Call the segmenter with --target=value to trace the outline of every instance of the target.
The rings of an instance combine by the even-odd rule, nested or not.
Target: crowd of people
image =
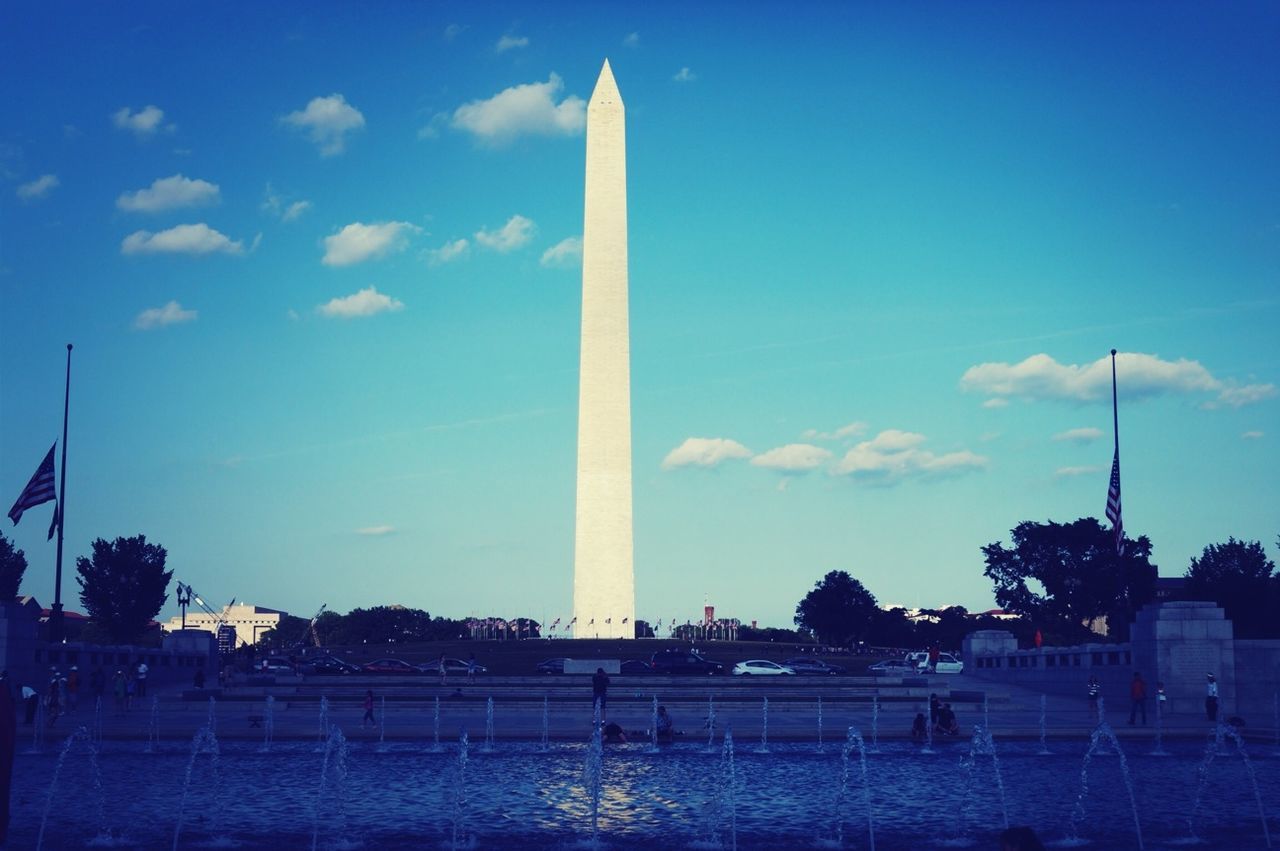
[[[77,665],[72,665],[65,672],[56,666],[51,667],[48,681],[40,688],[25,683],[18,690],[24,713],[24,725],[35,725],[37,713],[43,709],[43,723],[51,727],[63,716],[76,711],[87,686],[88,697],[95,706],[105,698],[111,697],[116,714],[122,714],[133,708],[135,701],[146,697],[149,667],[143,660],[134,665],[122,667],[116,670],[109,680],[105,669],[100,665],[94,667],[85,682]]]

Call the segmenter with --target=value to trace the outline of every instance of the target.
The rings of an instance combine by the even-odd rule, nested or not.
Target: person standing
[[[1134,725],[1136,714],[1141,713],[1143,726],[1147,726],[1146,705],[1147,690],[1145,682],[1139,672],[1135,672],[1131,684],[1131,708],[1128,725]]]
[[[122,669],[118,669],[112,681],[113,694],[116,714],[123,714],[126,707],[127,688],[124,673]]]
[[[1207,719],[1212,722],[1216,723],[1217,719],[1219,704],[1219,694],[1217,682],[1213,673],[1207,674],[1207,686],[1205,704]]]
[[[478,667],[474,652],[470,656],[467,665],[467,674],[469,683],[474,683]]]
[[[592,677],[592,690],[593,708],[598,705],[601,721],[605,720],[606,714],[607,692],[609,684],[609,678],[602,667],[598,667],[596,672]]]
[[[95,701],[95,705],[103,697],[106,681],[106,677],[101,665],[96,665],[90,675],[90,686],[94,695]]]
[[[1100,694],[1100,683],[1095,675],[1091,674],[1087,684],[1087,694],[1091,719],[1096,724],[1100,719],[1098,709],[1098,702]]]
[[[136,668],[135,683],[136,687],[135,690],[137,698],[146,698],[146,688],[149,669],[144,660],[140,660]]]
[[[78,697],[80,682],[80,676],[78,670],[78,666],[72,664],[67,679],[67,705],[68,711],[74,711],[78,706]]]
[[[10,798],[13,763],[16,750],[16,710],[11,697],[7,676],[5,676],[0,691],[0,847],[6,843],[10,817]]]
[[[447,670],[445,657],[443,653],[441,653],[438,659],[437,665],[441,686],[446,685],[447,681]]]
[[[21,689],[21,694],[25,710],[24,723],[27,727],[33,725],[40,698],[39,693],[29,685],[24,684]]]
[[[363,703],[364,713],[362,720],[362,729],[366,724],[376,727],[377,723],[374,717],[374,695],[371,689],[366,691]]]

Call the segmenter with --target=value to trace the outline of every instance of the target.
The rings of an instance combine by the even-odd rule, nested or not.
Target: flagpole
[[[1113,429],[1115,454],[1118,459],[1118,415],[1115,360],[1117,351],[1114,347],[1111,351],[1111,361],[1113,385]],[[65,437],[64,439],[64,450],[65,448]]]
[[[62,563],[66,502],[66,471],[70,376],[72,344],[67,343],[66,377],[64,393],[64,416],[60,474],[59,499],[56,508],[58,513],[55,576],[55,598],[50,610],[49,625],[49,636],[51,641],[60,642],[63,638],[63,615],[61,597]]]

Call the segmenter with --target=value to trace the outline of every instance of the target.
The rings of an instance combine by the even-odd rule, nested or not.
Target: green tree
[[[81,588],[80,601],[95,625],[115,643],[131,643],[141,638],[167,598],[167,588],[173,573],[164,569],[167,553],[162,546],[148,543],[142,534],[132,538],[117,537],[112,543],[99,538],[92,543],[92,557],[77,557],[77,582]]]
[[[1199,558],[1193,557],[1185,576],[1190,598],[1211,600],[1219,604],[1233,622],[1236,637],[1252,639],[1280,637],[1280,624],[1275,616],[1280,602],[1280,575],[1276,575],[1274,563],[1268,559],[1260,542],[1237,541],[1232,537],[1225,543],[1206,546]]]
[[[13,546],[12,542],[4,535],[0,533],[0,602],[8,602],[17,596],[23,576],[28,565],[23,551]]]
[[[843,571],[830,571],[800,602],[796,608],[794,623],[814,634],[822,644],[845,645],[865,637],[877,609],[876,599],[859,581]]]
[[[982,548],[987,566],[983,574],[992,580],[998,605],[1076,640],[1091,636],[1093,623],[1106,616],[1110,638],[1124,640],[1135,611],[1154,597],[1156,567],[1149,562],[1151,543],[1144,535],[1135,540],[1125,538],[1124,556],[1116,555],[1112,533],[1094,518],[1082,518],[1069,524],[1024,522],[1011,531],[1013,548],[1007,549],[998,541]]]

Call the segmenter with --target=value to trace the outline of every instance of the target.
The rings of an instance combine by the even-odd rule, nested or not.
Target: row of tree
[[[986,577],[992,581],[996,602],[1007,612],[1020,616],[1016,621],[971,618],[961,606],[909,616],[903,609],[882,610],[864,585],[844,571],[830,571],[798,604],[793,622],[825,643],[843,645],[861,642],[877,646],[957,646],[965,633],[982,628],[1010,629],[1027,643],[1037,630],[1048,643],[1068,644],[1099,639],[1098,630],[1105,622],[1108,640],[1124,641],[1136,611],[1156,598],[1157,568],[1150,561],[1151,543],[1147,537],[1124,538],[1123,553],[1117,553],[1112,532],[1092,517],[1065,524],[1024,521],[1012,530],[1010,547],[998,541],[982,547]],[[1185,586],[1178,595],[1185,599],[1212,601],[1223,607],[1239,638],[1280,638],[1280,575],[1259,541],[1247,542],[1229,538],[1226,543],[1207,545],[1200,556],[1192,558],[1184,576]]]

